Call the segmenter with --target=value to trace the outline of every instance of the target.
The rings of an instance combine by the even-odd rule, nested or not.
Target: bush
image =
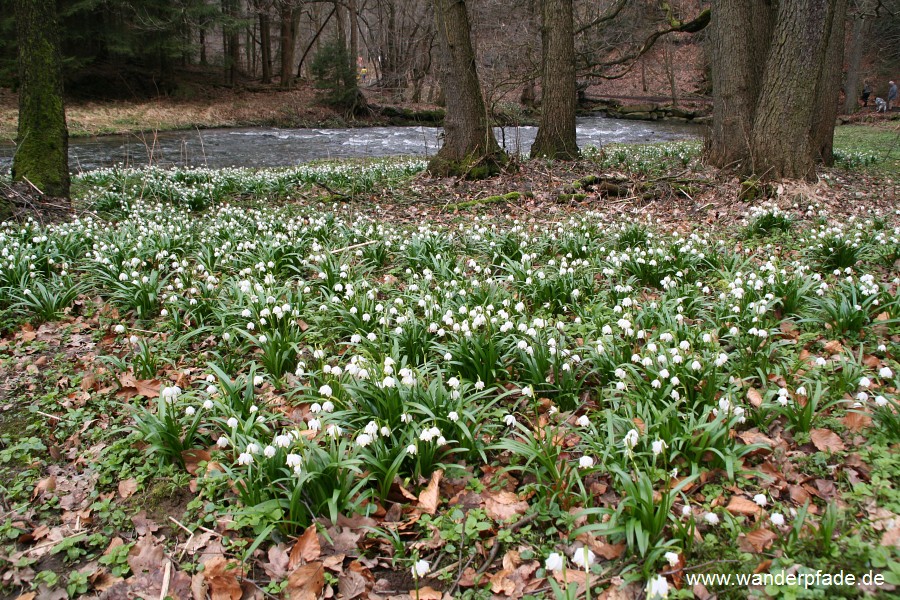
[[[311,70],[320,99],[323,104],[350,114],[357,114],[365,108],[365,101],[357,85],[355,69],[351,62],[347,49],[341,39],[335,38],[322,46],[313,59],[311,66]]]

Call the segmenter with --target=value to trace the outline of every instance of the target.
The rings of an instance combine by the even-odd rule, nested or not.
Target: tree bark
[[[865,39],[869,21],[857,13],[852,20],[853,24],[850,45],[850,49],[845,89],[845,99],[843,110],[844,114],[852,114],[857,110],[861,93],[860,78],[860,70]]]
[[[20,81],[17,147],[12,166],[12,180],[21,181],[26,179],[48,196],[69,197],[70,182],[68,164],[68,136],[63,99],[62,63],[59,47],[59,36],[55,2],[51,0],[15,0],[16,27],[18,34],[18,64]]]
[[[295,39],[296,27],[295,12],[290,0],[283,0],[280,12],[280,39],[281,61],[281,87],[288,88],[293,85],[294,70],[293,66],[294,60]]]
[[[841,82],[844,48],[846,17],[849,4],[849,0],[835,0],[833,5],[825,34],[825,45],[818,75],[815,79],[816,85],[815,98],[819,107],[813,109],[813,119],[810,130],[811,148],[814,160],[831,167],[834,161],[833,150],[834,129],[838,111],[838,104]]]
[[[359,50],[359,36],[358,9],[356,0],[348,0],[348,12],[349,16],[348,20],[349,30],[349,50],[351,65],[353,69],[355,76],[359,77],[360,69],[358,64]]]
[[[272,79],[272,62],[271,43],[270,20],[267,7],[261,7],[258,2],[260,36],[262,72],[262,83],[267,84],[271,83]]]
[[[437,40],[440,50],[439,78],[446,97],[446,114],[444,122],[444,142],[436,156],[429,162],[428,171],[435,175],[461,175],[474,178],[479,178],[495,174],[506,161],[506,156],[496,141],[487,111],[476,70],[475,55],[471,40],[467,9],[465,0],[433,0]]]
[[[538,132],[531,150],[531,157],[545,157],[564,160],[576,159],[580,153],[577,145],[575,116],[577,99],[576,86],[573,10],[573,0],[542,0],[543,21],[542,26],[543,69],[541,115]]]
[[[843,27],[848,0],[781,0],[776,5],[764,0],[720,0],[715,7],[710,37],[713,95],[713,123],[707,142],[707,159],[713,165],[767,178],[814,178],[817,161],[830,162],[843,46]]]

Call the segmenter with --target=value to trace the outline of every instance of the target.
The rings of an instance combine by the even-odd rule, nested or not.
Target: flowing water
[[[69,154],[69,168],[75,172],[123,164],[130,166],[152,164],[160,166],[257,167],[289,166],[318,159],[399,155],[433,155],[440,147],[441,128],[419,126],[409,127],[392,126],[337,129],[290,129],[266,128],[216,129],[77,138],[70,139]],[[700,126],[659,121],[621,120],[592,116],[579,118],[577,122],[578,143],[581,148],[589,145],[600,146],[611,143],[644,143],[696,138],[700,135]],[[527,153],[535,137],[537,127],[525,126],[495,129],[498,140],[510,152]],[[8,172],[15,149],[11,143],[0,144],[0,172]]]

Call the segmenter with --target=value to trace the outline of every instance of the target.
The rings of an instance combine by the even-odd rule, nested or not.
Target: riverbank
[[[68,101],[66,110],[70,136],[75,138],[122,134],[220,128],[262,127],[297,128],[339,128],[361,126],[442,124],[444,109],[434,104],[397,102],[395,97],[371,87],[364,91],[372,109],[368,115],[351,118],[318,103],[312,85],[301,85],[291,90],[260,86],[239,89],[207,88],[190,98],[162,97],[149,100],[121,101]],[[591,93],[579,106],[579,115],[600,114],[614,118],[653,121],[657,120],[702,123],[709,113],[709,101],[696,99],[673,106],[665,99],[647,96],[596,97]],[[495,106],[496,119],[500,125],[511,126],[538,125],[539,109],[506,102]],[[0,89],[0,141],[13,141],[16,136],[18,105],[17,95],[8,89]]]
[[[433,105],[386,102],[375,92],[366,92],[372,107],[371,115],[349,119],[333,110],[318,104],[314,89],[309,85],[286,91],[275,88],[233,89],[217,88],[194,98],[182,99],[167,97],[141,101],[91,102],[70,101],[66,108],[70,137],[83,137],[156,131],[248,127],[278,127],[287,128],[310,127],[336,127],[415,124],[441,122],[443,110]],[[7,89],[0,89],[0,140],[11,141],[16,137],[18,108],[16,94]]]

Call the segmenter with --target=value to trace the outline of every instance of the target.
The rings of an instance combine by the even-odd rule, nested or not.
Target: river
[[[318,159],[399,155],[434,155],[440,146],[441,128],[419,126],[407,127],[392,126],[336,129],[301,129],[253,128],[192,130],[69,139],[69,167],[75,172],[123,164],[130,166],[152,164],[160,166],[257,167],[289,166]],[[681,123],[612,119],[600,116],[578,117],[577,131],[579,147],[600,146],[611,143],[644,143],[697,138],[700,134],[700,126]],[[511,152],[528,152],[537,131],[535,126],[496,128],[497,139]],[[8,172],[15,149],[12,144],[4,143],[0,145],[0,172]]]

